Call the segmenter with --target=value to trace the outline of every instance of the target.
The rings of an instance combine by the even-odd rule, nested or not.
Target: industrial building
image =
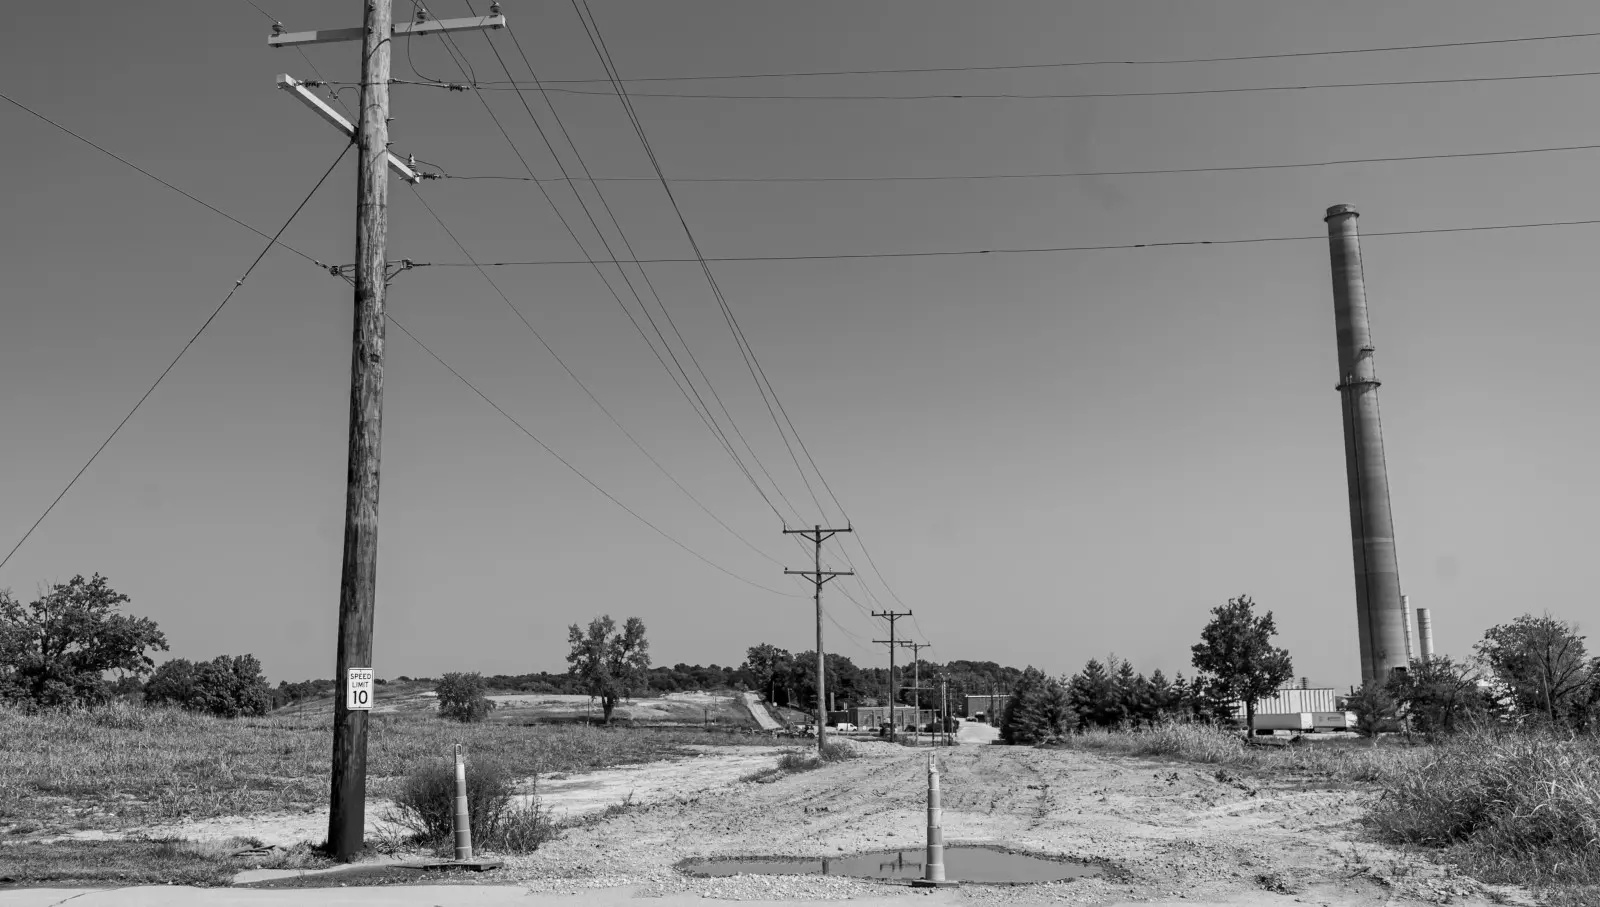
[[[860,706],[827,713],[830,726],[835,726],[841,723],[850,723],[861,729],[872,730],[890,722],[890,706]],[[908,705],[896,705],[893,709],[894,722],[898,728],[923,727],[938,721],[938,711],[929,709],[918,710]]]
[[[971,720],[976,720],[978,715],[982,715],[992,723],[1002,714],[1009,696],[1005,694],[975,694],[963,696],[958,713],[959,717]]]
[[[1334,712],[1338,710],[1338,693],[1332,688],[1289,687],[1279,689],[1277,697],[1262,698],[1256,702],[1255,713],[1259,715],[1276,715],[1300,713]],[[1239,699],[1231,703],[1235,715],[1242,718],[1246,715],[1245,703]]]

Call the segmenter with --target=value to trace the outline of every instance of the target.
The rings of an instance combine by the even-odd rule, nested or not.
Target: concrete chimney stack
[[[1349,204],[1330,207],[1325,217],[1328,229],[1340,375],[1338,386],[1342,403],[1354,566],[1358,631],[1363,683],[1384,682],[1394,668],[1406,668],[1406,618],[1401,595],[1377,394],[1380,382],[1376,378],[1357,227],[1358,212]]]
[[[1418,632],[1420,643],[1420,656],[1423,663],[1429,663],[1434,654],[1434,644],[1430,609],[1420,607],[1417,611]]]
[[[1408,665],[1416,656],[1416,649],[1414,645],[1413,634],[1412,612],[1408,595],[1402,594],[1401,598],[1404,617],[1405,639],[1405,651]]]

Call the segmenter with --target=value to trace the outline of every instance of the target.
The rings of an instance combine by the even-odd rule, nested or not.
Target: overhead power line
[[[1600,76],[1600,71],[1428,79],[1306,84],[1121,92],[1029,93],[1012,92],[990,93],[985,92],[856,95],[844,94],[728,94],[669,92],[629,92],[630,97],[689,99],[786,101],[879,101],[974,100],[1047,100],[1205,95],[1458,84],[1546,80]],[[611,93],[601,90],[547,87],[546,91],[577,95],[605,96]],[[515,90],[511,87],[479,86],[479,90]]]
[[[1214,245],[1234,245],[1327,240],[1326,235],[1293,235],[1211,240],[1186,240],[1123,244],[1022,247],[999,247],[987,249],[798,255],[735,256],[695,258],[658,258],[638,259],[641,264],[717,262],[769,262],[924,258],[1146,249]],[[1362,238],[1581,226],[1600,225],[1600,219],[1577,220],[1388,231],[1363,232]],[[538,260],[467,263],[443,262],[432,263],[437,267],[493,267],[587,265],[589,260]]]
[[[722,520],[681,483],[617,418],[567,364],[564,360],[534,327],[488,273],[480,268],[478,272],[541,345],[595,405],[640,452],[689,499],[721,527],[757,554],[780,567],[782,562],[768,554]],[[413,184],[412,189],[419,201],[462,254],[472,261],[471,255],[455,234]]]
[[[772,414],[773,421],[811,497],[824,517],[826,512],[799,463],[778,419],[779,414],[826,492],[849,525],[853,523],[814,459],[788,414],[737,321],[681,209],[629,97],[628,91],[620,76],[620,71],[610,53],[595,17],[586,0],[571,0],[572,5],[609,77],[614,91],[637,135],[692,248],[707,281],[742,352],[746,353],[747,364],[760,391],[764,384],[763,399],[770,395],[769,414],[775,404],[778,414]],[[874,562],[873,567],[881,583],[894,594]],[[858,539],[857,543],[867,555],[870,563],[872,559],[864,544]],[[513,32],[511,37],[521,51],[520,43]],[[854,565],[846,551],[845,556],[854,571]],[[871,591],[863,584],[863,588],[872,597]]]
[[[602,495],[659,535],[714,569],[745,584],[779,596],[799,598],[804,597],[770,588],[734,573],[706,557],[665,531],[607,491],[534,434],[525,426],[496,403],[461,373],[443,359],[408,329],[391,315],[386,314],[386,318],[430,356],[470,389],[487,404],[569,470]]]
[[[686,369],[682,365],[671,345],[667,340],[626,270],[621,267],[622,261],[615,258],[611,244],[599,226],[594,214],[574,184],[569,183],[576,200],[607,253],[612,255],[611,263],[618,265],[620,276],[667,353],[665,360],[605,274],[554,201],[540,184],[540,192],[586,259],[596,262],[593,267],[610,294],[648,345],[655,357],[702,421],[773,512],[782,521],[783,517],[744,462]],[[685,343],[685,352],[696,366],[713,398],[718,404],[734,433],[761,471],[766,475],[780,499],[793,508],[754,451],[706,375]],[[480,95],[480,102],[530,177],[534,175],[531,166],[485,99]],[[525,98],[519,92],[518,97],[546,148],[563,174],[567,172],[547,133],[534,115]],[[632,247],[615,216],[611,214],[611,220],[621,239],[625,250],[632,256]],[[510,72],[491,41],[490,46],[509,80]],[[463,77],[470,77],[462,53],[463,60],[454,60]],[[657,293],[655,299],[670,323],[670,316]],[[647,288],[654,295],[654,287],[641,269]],[[608,215],[611,211],[602,194],[601,201]],[[666,364],[668,358],[677,367],[678,373]],[[568,135],[569,143],[576,157],[578,151]],[[681,382],[677,374],[682,374]],[[682,335],[678,334],[681,343]]]
[[[7,95],[0,93],[0,99],[5,101],[72,137],[211,211],[263,238],[274,238],[263,231],[236,218],[125,158]],[[276,244],[321,268],[326,267],[311,256],[285,243],[275,240]]]
[[[701,272],[739,348],[748,370],[804,485],[821,513],[823,509],[778,418],[780,412],[797,444],[805,448],[777,396],[705,257],[668,182],[652,145],[620,79],[617,66],[611,56],[592,13],[585,2],[580,12],[578,0],[572,0],[572,5],[597,55],[612,81],[612,93],[620,103],[658,179],[700,267]],[[518,41],[513,31],[513,42]]]
[[[668,181],[674,183],[840,183],[918,181],[1016,180],[1231,172],[1313,168],[1347,165],[1478,158],[1593,150],[1600,150],[1600,143],[1516,149],[1337,159],[1320,161],[1129,170],[1080,171],[929,175],[750,177],[669,177]],[[502,175],[460,175],[440,173],[440,178],[448,180],[490,180],[564,182],[579,178],[569,177],[535,177]],[[656,182],[656,177],[593,177],[586,180],[596,182]]]
[[[267,243],[221,301],[102,443],[0,562],[0,568],[4,567],[44,520],[53,510],[168,375],[182,358],[231,300],[272,248],[280,244],[277,240],[300,213],[353,146],[353,142],[343,147],[337,157]],[[243,226],[249,226],[203,202],[199,202],[206,207]]]
[[[1094,66],[1169,65],[1299,58],[1502,45],[1599,37],[1600,31],[1559,34],[1464,41],[1395,45],[1315,51],[1280,52],[1244,55],[1176,58],[1106,59],[1036,63],[907,68],[884,68],[841,70],[777,71],[757,73],[630,77],[622,80],[627,83],[817,77],[850,75],[925,74],[952,72],[1020,71]],[[605,79],[546,79],[546,84],[589,84],[609,81]]]

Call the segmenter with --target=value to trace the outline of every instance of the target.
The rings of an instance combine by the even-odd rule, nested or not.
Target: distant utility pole
[[[946,746],[950,746],[949,729],[949,700],[947,682],[947,678],[941,674],[940,683],[941,711],[940,716],[940,728],[943,741]]]
[[[895,650],[898,644],[895,638],[895,621],[906,616],[911,616],[912,611],[902,612],[885,611],[879,612],[871,612],[871,616],[885,619],[889,622],[890,632],[890,640],[873,640],[874,643],[889,645],[889,672],[887,680],[890,735],[890,740],[897,739],[898,735],[895,719]]]
[[[913,682],[914,702],[914,743],[920,743],[920,691],[920,648],[930,647],[931,644],[906,641],[901,641],[897,644],[913,649],[913,658],[914,678]]]
[[[367,736],[373,677],[372,638],[374,624],[385,315],[387,206],[387,167],[402,166],[388,151],[389,94],[392,36],[504,26],[496,3],[491,16],[430,22],[420,13],[416,23],[394,24],[391,0],[363,0],[364,19],[362,27],[288,33],[275,21],[268,44],[275,47],[361,41],[360,112],[355,125],[329,110],[317,111],[358,145],[357,208],[353,348],[351,377],[346,516],[343,545],[335,683],[339,686],[335,707],[328,844],[335,858],[348,863],[363,850]],[[326,108],[294,80],[280,74],[279,86],[296,92],[315,109]]]
[[[814,570],[784,570],[785,574],[805,576],[814,583],[814,592],[816,628],[817,680],[817,745],[819,758],[824,750],[827,705],[823,637],[823,613],[821,599],[822,586],[836,576],[854,575],[853,571],[826,571],[822,570],[821,555],[822,545],[827,539],[840,532],[853,532],[852,528],[824,530],[819,524],[812,530],[783,530],[784,534],[794,534],[803,535],[814,543]]]

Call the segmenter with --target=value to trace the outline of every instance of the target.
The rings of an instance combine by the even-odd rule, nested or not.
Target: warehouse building
[[[969,720],[983,720],[993,723],[997,722],[1010,696],[1003,694],[973,694],[963,697],[962,708],[958,715]]]

